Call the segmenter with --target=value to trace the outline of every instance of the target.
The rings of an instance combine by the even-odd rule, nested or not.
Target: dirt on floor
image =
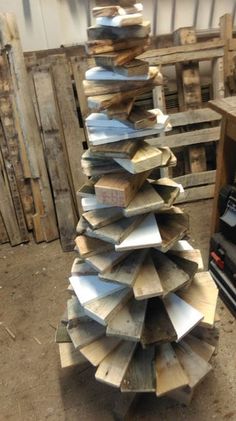
[[[60,317],[64,313],[67,296],[68,275],[75,253],[62,253],[59,241],[48,244],[37,245],[33,243],[12,248],[8,245],[0,246],[0,267],[1,271],[0,290],[1,303],[0,314],[0,421],[10,420],[14,421],[43,420],[57,421],[61,420],[72,421],[82,420],[91,421],[123,419],[133,395],[123,395],[117,390],[94,380],[95,369],[87,365],[76,368],[60,370],[58,347],[54,342],[55,329]],[[140,398],[129,419],[135,420],[176,421],[189,420],[193,421],[212,420],[236,420],[235,393],[235,359],[236,343],[234,318],[220,301],[218,307],[220,318],[220,338],[218,354],[212,358],[214,370],[197,389],[193,402],[187,407],[165,398],[158,399],[153,395],[145,395]],[[190,216],[191,230],[191,241],[194,246],[202,249],[205,264],[207,265],[211,211],[211,201],[202,201],[184,207]]]

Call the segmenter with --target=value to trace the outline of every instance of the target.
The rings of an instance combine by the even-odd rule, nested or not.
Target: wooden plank
[[[178,256],[182,258],[182,259],[186,259],[190,261],[195,262],[198,266],[198,270],[201,271],[202,271],[204,267],[202,257],[201,252],[199,249],[187,250],[183,250],[181,251],[170,249],[168,253],[168,254]]]
[[[142,24],[125,27],[124,28],[114,27],[94,26],[87,28],[88,39],[92,40],[103,39],[120,39],[139,38],[143,38],[149,35],[151,29],[150,22],[144,21]]]
[[[86,261],[95,269],[100,273],[102,273],[111,269],[120,262],[125,259],[129,252],[119,253],[112,251],[108,252],[110,251],[103,252],[103,253],[99,251],[99,253],[90,257],[86,257]]]
[[[138,301],[132,297],[128,302],[109,322],[105,333],[109,336],[116,336],[122,339],[130,341],[139,341],[141,337],[143,329],[146,312],[147,304],[147,300]]]
[[[75,326],[79,324],[80,321],[90,321],[85,313],[84,309],[80,303],[76,296],[72,296],[71,298],[67,300],[67,311],[68,327],[70,328]]]
[[[202,358],[206,361],[209,362],[215,350],[215,347],[202,340],[201,340],[194,336],[189,334],[185,337],[184,342],[185,343],[190,346],[191,349]]]
[[[15,211],[14,204],[12,198],[8,179],[1,151],[0,152],[0,210],[4,224],[6,228],[9,239],[12,246],[22,243],[24,240],[20,231]]]
[[[154,368],[154,347],[150,347],[148,350],[143,350],[139,344],[136,349],[132,359],[129,365],[121,384],[121,392],[135,392],[137,393],[142,392],[154,392],[156,387],[156,382]]]
[[[176,345],[175,348],[176,355],[188,378],[188,384],[190,388],[194,388],[212,369],[211,365],[202,358],[192,350],[190,346],[182,340],[181,344]]]
[[[123,209],[123,213],[126,217],[130,217],[136,215],[143,214],[159,210],[164,205],[164,201],[160,195],[155,190],[150,184],[144,183],[143,185],[136,194],[127,207]]]
[[[212,60],[212,83],[213,97],[214,99],[223,98],[225,97],[225,93],[224,74],[224,64],[225,56],[223,57]]]
[[[106,326],[111,319],[117,314],[131,297],[132,296],[132,292],[129,288],[125,288],[120,291],[117,291],[110,295],[106,297],[97,300],[91,303],[89,303],[84,306],[84,310],[87,315],[94,320],[105,326]]]
[[[202,146],[197,145],[195,146],[191,146],[189,149],[189,159],[190,171],[193,173],[205,172],[207,170],[206,155],[206,151],[204,147]]]
[[[151,170],[162,165],[162,153],[160,149],[152,147],[145,142],[142,142],[139,147],[137,151],[131,159],[118,158],[114,158],[115,162],[122,166],[125,170],[133,174],[141,173],[142,172]]]
[[[82,348],[87,345],[104,336],[105,330],[103,326],[94,321],[89,321],[87,322],[82,322],[78,325],[69,329],[67,329],[69,335],[76,350]]]
[[[176,264],[173,260],[170,259],[167,255],[156,250],[153,250],[152,257],[153,262],[156,270],[159,277],[160,281],[163,291],[162,295],[167,295],[168,293],[173,292],[185,286],[189,282],[190,278],[188,274],[178,266]]]
[[[3,244],[9,242],[9,240],[6,229],[4,225],[1,213],[0,211],[0,244]]]
[[[175,294],[171,293],[166,297],[165,297],[163,301],[167,312],[173,324],[175,330],[177,334],[177,342],[181,340],[188,333],[204,318],[203,314],[201,313],[192,306],[182,299]]]
[[[162,344],[157,347],[156,352],[156,376],[157,380],[156,389],[156,394],[158,397],[166,394],[172,391],[188,385],[188,379],[185,373],[178,360],[174,350],[170,344]]]
[[[195,276],[189,288],[185,291],[181,291],[179,295],[189,304],[195,308],[205,316],[201,322],[202,326],[211,327],[214,325],[215,316],[218,294],[218,290],[213,280],[208,272],[202,272],[195,275]]]
[[[199,109],[191,110],[170,114],[169,119],[170,117],[170,122],[173,128],[188,125],[203,123],[208,122],[216,122],[221,120],[221,116],[217,113],[209,108],[201,108]]]
[[[97,270],[96,270],[90,265],[79,258],[76,258],[73,263],[72,265],[71,272],[71,276],[76,275],[92,275],[97,274]]]
[[[113,351],[114,351],[119,344],[120,344],[120,340],[116,338],[109,338],[105,336],[101,338],[80,349],[81,354],[89,361],[92,365],[97,366]]]
[[[99,276],[93,275],[88,275],[84,276],[73,276],[69,278],[71,284],[81,304],[84,305],[92,302],[112,294],[117,291],[119,291],[124,288],[124,286],[110,282],[104,282],[97,277]]]
[[[22,137],[20,135],[21,145],[24,155],[24,168],[25,174],[35,180],[32,184],[32,189],[34,200],[36,214],[38,214],[41,228],[40,230],[43,234],[45,241],[51,241],[58,238],[58,233],[53,202],[50,185],[45,162],[42,143],[38,125],[28,84],[28,76],[26,70],[19,34],[15,19],[12,14],[0,14],[0,26],[2,46],[8,45],[11,46],[8,56],[16,102],[16,107],[18,123],[21,129]],[[35,233],[37,238],[37,230]]]
[[[164,252],[168,251],[177,241],[183,238],[187,231],[189,226],[189,222],[187,214],[179,213],[174,214],[168,213],[164,213],[156,215],[156,219],[159,229],[162,240],[161,247],[160,245],[159,249]]]
[[[115,266],[114,266],[109,270],[105,271],[98,276],[102,279],[107,280],[119,283],[127,286],[132,287],[138,275],[146,254],[146,250],[138,250],[128,255],[128,256],[123,260]]]
[[[12,87],[11,77],[9,69],[9,65],[7,59],[6,52],[2,54],[0,61],[0,90],[1,94],[0,99],[0,112],[2,127],[4,135],[5,143],[4,145],[5,153],[8,152],[10,162],[9,165],[13,168],[21,200],[28,229],[32,229],[33,227],[32,217],[34,213],[34,206],[31,188],[30,185],[30,180],[25,178],[24,170],[22,161],[23,161],[22,141],[21,143],[19,133],[20,129],[16,117],[15,112],[14,97]]]
[[[91,40],[86,42],[85,47],[86,52],[90,55],[97,54],[109,53],[117,51],[125,50],[134,47],[140,46],[140,42],[141,43],[147,44],[149,38],[145,37],[143,38],[132,38],[125,40],[113,40],[109,39],[97,40]]]
[[[212,127],[214,128],[201,129],[194,131],[184,133],[180,133],[172,135],[170,135],[166,138],[165,136],[161,136],[157,138],[153,139],[147,139],[146,142],[153,146],[159,147],[164,146],[168,143],[169,148],[174,148],[183,146],[187,146],[191,145],[218,141],[220,137],[220,127]]]
[[[133,4],[132,6],[122,8],[121,6],[117,5],[102,6],[98,7],[94,7],[92,10],[93,17],[104,17],[102,16],[113,18],[111,17],[127,14],[133,14],[139,12],[141,12],[143,9],[142,5]]]
[[[173,204],[178,196],[180,192],[180,188],[178,184],[174,181],[166,177],[156,180],[151,182],[151,184],[155,190],[160,196],[165,204],[166,205],[162,207],[165,208],[165,207],[170,208]]]
[[[233,35],[233,19],[231,14],[227,13],[220,17],[220,36],[221,40],[224,44],[224,84],[227,80],[227,78],[231,76],[233,73],[233,53],[230,48],[230,42],[232,41]],[[226,91],[226,95],[228,96],[230,92],[226,82],[226,84],[225,85]]]
[[[69,251],[73,249],[74,237],[74,229],[76,222],[75,210],[72,196],[71,195],[66,158],[64,153],[63,136],[60,123],[57,106],[54,94],[51,76],[47,67],[34,72],[34,81],[36,92],[45,144],[46,153],[48,165],[52,186],[60,236],[61,244],[64,251]]]
[[[118,208],[111,208],[106,211],[105,213],[103,209],[97,209],[92,211],[86,212],[83,215],[84,219],[88,222],[91,227],[91,228],[96,229],[100,228],[115,222],[122,218],[122,211]]]
[[[122,141],[113,143],[109,143],[102,145],[90,145],[90,149],[92,153],[97,154],[97,156],[113,158],[132,158],[137,150],[139,146],[139,142],[135,142],[131,140],[124,140]]]
[[[97,17],[96,20],[96,24],[99,25],[113,27],[121,27],[132,26],[142,24],[143,20],[142,15],[141,13],[134,13],[136,14],[131,14],[116,16],[111,18],[109,17]]]
[[[145,323],[142,336],[141,338],[141,342],[144,347],[150,345],[161,343],[176,341],[177,337],[176,332],[170,319],[166,311],[164,306],[163,301],[158,298],[152,298],[148,300]]]
[[[72,367],[86,363],[86,359],[83,357],[79,351],[75,349],[73,344],[71,343],[59,343],[59,352],[60,358],[61,368],[65,368]]]
[[[83,146],[82,144],[85,139],[84,132],[79,126],[76,106],[70,72],[68,63],[65,57],[61,57],[60,60],[58,59],[53,63],[52,68],[53,79],[55,86],[55,93],[57,100],[64,136],[68,158],[73,184],[73,194],[76,202],[76,191],[87,181],[87,177],[83,174],[79,158],[83,152]],[[77,202],[77,208],[81,210],[79,199]]]
[[[90,81],[84,80],[83,83],[84,92],[87,97],[94,97],[102,95],[107,95],[115,93],[121,93],[127,90],[133,90],[141,88],[144,86],[152,86],[153,82],[158,73],[155,67],[152,73],[150,79],[138,81],[140,80],[126,80],[118,81],[120,80],[108,81],[104,80],[100,81]],[[155,125],[155,117],[151,116],[153,121]],[[130,113],[130,118],[132,118],[132,113]],[[133,121],[135,117],[133,113]]]
[[[101,362],[95,374],[95,378],[100,381],[108,384],[115,387],[120,387],[126,371],[129,364],[132,358],[136,345],[137,344],[130,341],[123,341],[120,345]]]
[[[105,204],[122,207],[126,207],[131,201],[148,176],[149,172],[145,172],[139,174],[131,175],[130,173],[114,174],[106,175],[100,178],[100,179],[95,185],[96,199],[97,197],[98,202]]]
[[[162,240],[156,220],[154,214],[150,213],[145,218],[139,226],[119,245],[115,245],[115,249],[118,251],[125,251],[129,250],[142,249],[161,246]]]
[[[85,119],[89,112],[86,96],[85,96],[83,88],[83,81],[86,68],[86,63],[78,58],[79,57],[71,57],[70,61],[71,63],[71,67],[76,89],[77,95],[79,101],[79,105],[83,120],[84,119]]]
[[[163,289],[160,278],[157,272],[152,259],[150,255],[147,255],[140,269],[133,286],[133,290],[136,300],[141,300],[157,296],[163,295]]]
[[[89,237],[96,238],[106,241],[115,245],[119,244],[123,241],[134,231],[137,226],[139,226],[143,219],[143,215],[140,215],[128,218],[123,218],[117,221],[103,227],[93,230],[91,228],[87,228],[86,233]]]
[[[203,185],[214,184],[216,175],[216,171],[214,170],[209,170],[211,171],[206,171],[198,173],[187,174],[182,176],[176,177],[174,179],[175,182],[180,184],[185,188],[198,186]]]
[[[136,2],[136,0],[95,0],[95,3],[96,5],[101,7],[114,5],[118,5],[122,7],[132,7]]]
[[[182,195],[176,199],[175,203],[178,204],[191,202],[199,200],[209,199],[214,197],[215,184],[209,184],[209,185],[197,187],[194,187],[186,189]]]

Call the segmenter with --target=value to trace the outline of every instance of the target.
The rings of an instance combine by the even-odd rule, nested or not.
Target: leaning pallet
[[[135,1],[107,1],[96,1],[98,7],[93,10],[97,26],[88,29],[89,45],[102,47],[102,52],[93,56],[100,66],[87,70],[84,84],[91,113],[86,120],[90,148],[82,155],[82,167],[90,179],[78,192],[84,211],[78,223],[75,244],[77,255],[72,266],[68,289],[71,295],[67,302],[67,307],[56,332],[56,340],[59,344],[61,366],[66,367],[81,364],[87,361],[96,367],[95,379],[126,392],[144,392],[155,393],[157,397],[167,396],[184,403],[189,403],[197,386],[213,368],[209,362],[215,349],[208,328],[215,334],[215,315],[218,291],[209,273],[204,271],[200,251],[192,248],[185,238],[188,228],[188,218],[179,208],[173,205],[180,192],[180,185],[167,178],[152,179],[152,169],[175,165],[175,159],[169,148],[152,146],[147,140],[165,130],[169,118],[156,110],[146,111],[133,105],[136,95],[148,88],[161,84],[162,78],[158,68],[148,66],[135,58],[129,49],[123,51],[123,40],[143,46],[148,43],[149,23],[143,22],[141,9],[134,14]],[[111,45],[115,51],[111,53]]]

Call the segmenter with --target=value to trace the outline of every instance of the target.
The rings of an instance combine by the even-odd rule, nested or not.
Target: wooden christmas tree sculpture
[[[209,342],[208,328],[213,328],[218,291],[208,272],[202,272],[202,263],[200,251],[192,248],[185,238],[188,228],[188,217],[174,203],[180,191],[179,185],[167,178],[156,179],[157,168],[176,164],[176,159],[168,147],[158,148],[151,146],[150,137],[168,128],[168,118],[158,110],[147,111],[135,105],[136,98],[162,83],[162,76],[158,68],[149,66],[136,58],[148,47],[150,26],[142,17],[142,5],[134,0],[98,0],[92,14],[96,19],[96,26],[88,28],[87,52],[94,58],[96,67],[87,70],[84,88],[91,114],[86,118],[89,148],[82,157],[82,167],[89,180],[79,191],[83,212],[77,227],[76,248],[78,255],[72,266],[69,288],[72,294],[67,304],[67,312],[57,332],[57,340],[60,344],[60,350],[62,366],[87,360],[96,367],[96,379],[118,388],[123,392],[153,392],[158,396],[167,395],[184,402],[189,401],[197,384],[211,371],[210,359],[215,349]],[[68,351],[71,360],[68,364]]]

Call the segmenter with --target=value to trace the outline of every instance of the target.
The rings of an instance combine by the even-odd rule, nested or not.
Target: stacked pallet
[[[93,13],[97,18],[97,26],[88,29],[89,41],[86,48],[92,49],[97,66],[86,73],[87,79],[84,83],[87,93],[89,106],[92,112],[87,119],[88,135],[91,148],[82,156],[82,166],[91,179],[78,192],[82,199],[83,214],[77,226],[76,250],[78,255],[72,266],[69,288],[71,295],[67,303],[67,310],[58,327],[56,339],[59,344],[62,368],[88,361],[97,368],[95,376],[97,380],[118,388],[123,392],[152,392],[159,396],[166,395],[185,403],[189,402],[197,385],[212,369],[209,361],[215,349],[212,343],[212,332],[215,337],[214,324],[218,291],[208,272],[201,272],[203,268],[200,251],[192,248],[184,238],[188,229],[188,219],[181,210],[173,205],[180,191],[179,185],[166,178],[152,179],[153,168],[171,165],[175,160],[169,149],[152,147],[144,139],[150,135],[165,129],[166,117],[161,115],[162,122],[158,121],[159,114],[155,111],[146,113],[132,104],[137,93],[162,81],[158,69],[148,68],[145,63],[136,60],[136,55],[148,41],[149,24],[143,23],[140,5],[133,0],[97,0]],[[133,43],[132,51],[128,48]],[[138,8],[138,13],[133,13]]]

